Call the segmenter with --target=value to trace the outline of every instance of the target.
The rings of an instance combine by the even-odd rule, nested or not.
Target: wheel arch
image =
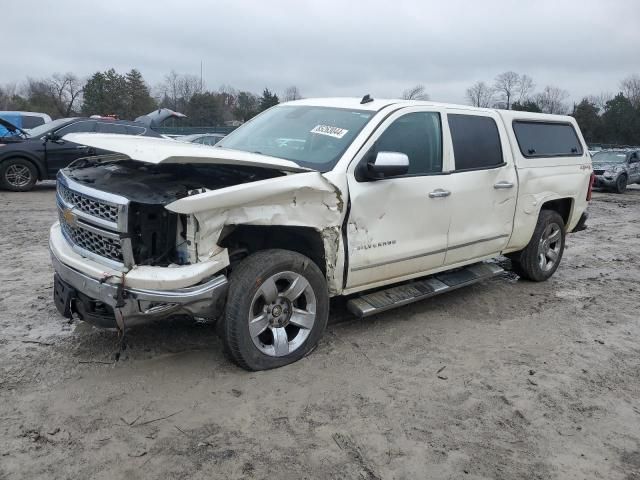
[[[37,173],[37,180],[42,180],[46,178],[46,170],[41,160],[35,157],[24,152],[21,152],[17,154],[10,154],[0,159],[0,168],[2,168],[6,162],[11,160],[20,159],[30,162],[36,169]]]
[[[331,257],[325,252],[325,244],[322,232],[311,227],[278,225],[261,225],[242,224],[225,226],[220,236],[219,245],[228,249],[232,268],[234,263],[250,254],[269,249],[281,249],[293,251],[308,257],[319,267],[326,279],[328,269],[326,259]]]
[[[541,205],[540,211],[538,214],[539,217],[541,211],[546,210],[550,210],[555,211],[560,214],[563,219],[565,225],[565,229],[568,227],[572,214],[575,201],[573,197],[566,197],[548,200]]]

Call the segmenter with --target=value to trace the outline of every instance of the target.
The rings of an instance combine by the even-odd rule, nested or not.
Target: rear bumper
[[[222,310],[228,285],[225,275],[218,275],[193,286],[169,290],[157,290],[128,288],[95,279],[61,262],[52,250],[51,255],[54,271],[54,301],[60,313],[69,318],[75,313],[83,320],[101,328],[117,328],[119,323],[116,319],[116,314],[122,321],[122,325],[127,327],[184,314],[195,317],[214,318]]]

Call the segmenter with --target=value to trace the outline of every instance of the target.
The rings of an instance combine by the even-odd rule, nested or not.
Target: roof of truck
[[[400,107],[425,106],[437,107],[482,112],[498,112],[505,120],[524,119],[529,119],[542,121],[547,120],[559,121],[560,120],[572,121],[572,117],[561,115],[509,110],[504,110],[492,108],[481,108],[465,105],[417,100],[389,99],[381,99],[375,98],[367,103],[362,103],[362,97],[330,97],[328,98],[311,98],[287,102],[286,105],[297,105],[320,106],[339,108],[345,108],[358,110],[377,111],[389,106],[394,105]]]

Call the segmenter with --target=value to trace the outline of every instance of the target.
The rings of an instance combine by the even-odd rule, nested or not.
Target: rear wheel
[[[12,191],[30,191],[37,180],[37,172],[35,166],[27,160],[20,158],[15,158],[4,161],[0,166],[0,186],[5,189]]]
[[[557,212],[550,210],[541,210],[536,227],[529,243],[525,249],[515,254],[510,255],[514,271],[523,278],[533,281],[545,281],[553,275],[559,266],[564,251],[565,239],[565,227],[563,219]]]
[[[623,174],[624,175],[620,175],[616,181],[615,190],[615,192],[620,194],[625,192],[627,187],[627,183],[628,181],[627,176]]]
[[[317,265],[307,257],[291,251],[273,249],[252,254],[241,262],[231,275],[225,316],[220,331],[225,348],[232,360],[240,366],[249,370],[262,370],[279,367],[297,361],[315,348],[326,327],[329,308],[329,298],[325,279]]]

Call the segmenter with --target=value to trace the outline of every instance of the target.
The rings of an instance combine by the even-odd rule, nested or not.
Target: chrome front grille
[[[83,225],[82,222],[78,222],[74,225],[68,223],[63,213],[59,211],[59,221],[64,234],[68,241],[87,251],[115,262],[124,263],[122,247],[120,239],[105,235],[107,232],[102,233],[92,229],[87,229],[88,225]]]
[[[85,213],[94,217],[100,218],[117,224],[118,220],[118,205],[117,205],[93,198],[83,194],[76,192],[59,182],[57,188],[60,195],[67,205],[72,206]]]
[[[91,188],[69,179],[62,171],[58,173],[57,192],[58,214],[61,229],[66,239],[75,251],[81,255],[113,268],[124,270],[134,265],[133,251],[128,233],[128,220],[129,200],[123,197]]]

